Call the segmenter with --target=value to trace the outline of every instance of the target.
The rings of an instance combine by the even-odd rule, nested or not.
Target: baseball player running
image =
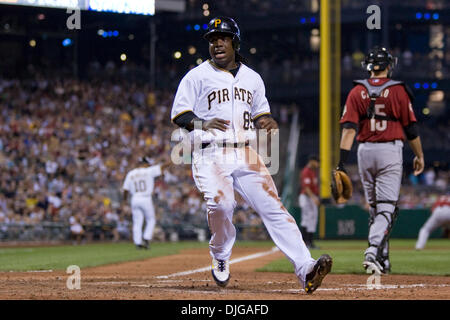
[[[243,59],[238,52],[240,44],[240,30],[235,21],[227,17],[218,17],[210,20],[205,37],[209,44],[209,51],[211,58],[188,72],[181,81],[176,93],[172,110],[172,121],[179,126],[192,132],[210,133],[208,142],[203,139],[202,147],[192,152],[192,172],[197,187],[204,195],[207,205],[207,220],[212,235],[209,245],[212,262],[212,275],[216,283],[222,287],[226,286],[230,278],[229,262],[236,237],[236,230],[232,222],[233,211],[236,205],[234,191],[238,192],[243,198],[261,217],[270,235],[275,243],[294,265],[295,273],[307,294],[314,292],[320,285],[326,274],[330,272],[333,262],[329,255],[322,255],[317,261],[313,259],[303,240],[302,235],[295,221],[280,201],[276,187],[262,159],[246,142],[247,133],[254,127],[265,130],[278,129],[277,123],[271,116],[269,105],[265,95],[265,88],[261,76],[244,64]],[[258,160],[252,165],[243,154],[251,155]],[[221,162],[225,154],[227,161]]]
[[[396,64],[396,59],[385,48],[375,47],[369,53],[362,64],[370,74],[370,79],[354,81],[355,86],[348,95],[340,122],[343,126],[340,147],[340,159],[337,169],[345,171],[344,167],[358,129],[357,139],[359,143],[357,154],[359,172],[363,186],[366,200],[370,206],[369,232],[368,237],[369,246],[365,252],[365,258],[363,263],[364,269],[380,274],[386,274],[390,272],[391,266],[389,259],[389,235],[398,214],[398,203],[403,169],[402,148],[405,135],[415,156],[413,160],[414,175],[420,174],[424,168],[424,157],[415,117],[412,106],[412,95],[404,83],[390,79],[393,70]]]
[[[301,230],[308,248],[313,249],[318,249],[313,242],[314,233],[316,232],[318,219],[318,207],[320,204],[318,182],[316,171],[319,167],[319,159],[315,156],[310,156],[306,165],[301,172],[300,177],[301,191],[299,197],[299,205],[301,209]]]
[[[442,226],[450,225],[450,195],[444,195],[439,197],[434,204],[431,209],[432,214],[431,215],[420,230],[419,233],[415,248],[418,250],[422,250],[425,246],[429,236],[433,231]]]
[[[148,249],[152,238],[155,225],[155,212],[152,199],[152,194],[154,186],[154,179],[162,174],[163,171],[170,163],[162,163],[164,164],[150,166],[152,160],[147,157],[140,157],[138,160],[138,166],[127,173],[126,177],[123,184],[123,198],[125,202],[128,200],[128,196],[131,195],[131,199],[130,201],[132,214],[133,228],[132,226],[133,241],[137,249]],[[144,219],[146,224],[143,232]]]

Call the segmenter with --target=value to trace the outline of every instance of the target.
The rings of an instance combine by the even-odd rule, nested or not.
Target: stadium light
[[[424,115],[428,115],[430,113],[430,109],[426,107],[422,109],[422,111]]]
[[[431,84],[431,88],[436,89],[438,85],[436,84],[438,83],[434,82]]]
[[[190,55],[194,55],[196,52],[196,48],[193,46],[189,46],[188,51],[188,52]]]
[[[32,38],[29,42],[29,44],[31,47],[35,47],[36,45],[36,41],[33,39]]]
[[[125,53],[122,53],[120,56],[120,60],[122,61],[126,61],[127,59],[127,57]]]
[[[69,38],[67,38],[63,40],[62,43],[63,46],[66,47],[70,46],[72,44],[72,40]]]
[[[175,59],[180,59],[182,55],[181,52],[177,51],[173,54],[173,55]]]
[[[415,83],[414,86],[415,89],[420,89],[421,86],[420,83]]]
[[[426,13],[422,16],[424,16],[424,19],[429,20],[431,16],[430,13]]]
[[[428,89],[429,88],[429,84],[427,83],[423,83],[422,87],[425,89]]]
[[[306,24],[306,18],[301,18],[300,21],[300,23],[304,24],[305,22]]]
[[[439,18],[439,13],[434,13],[432,16],[434,20],[438,20]]]
[[[422,17],[422,13],[418,12],[416,14],[416,19],[421,19]]]
[[[196,31],[200,30],[200,25],[196,24],[194,27],[194,28]]]

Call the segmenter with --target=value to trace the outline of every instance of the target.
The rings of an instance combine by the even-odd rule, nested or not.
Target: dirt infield
[[[212,279],[209,271],[193,272],[198,269],[209,266],[210,260],[207,249],[184,250],[181,254],[91,268],[81,269],[81,290],[67,290],[66,283],[69,275],[62,271],[0,272],[0,299],[63,299],[94,300],[98,299],[115,300],[133,300],[138,299],[151,300],[297,300],[336,299],[340,300],[407,299],[450,299],[450,277],[391,275],[381,277],[381,289],[369,289],[366,284],[368,275],[341,275],[332,273],[326,277],[321,287],[312,295],[306,295],[300,287],[294,274],[263,272],[255,272],[255,269],[283,256],[279,251],[270,252],[270,248],[234,248],[232,259],[242,258],[257,253],[263,253],[263,256],[232,264],[230,284],[224,289],[219,288]],[[186,275],[175,275],[183,271]]]

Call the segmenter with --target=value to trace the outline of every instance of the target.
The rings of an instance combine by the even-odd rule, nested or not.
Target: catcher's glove
[[[338,168],[332,171],[331,184],[331,192],[334,199],[338,204],[342,204],[347,202],[351,198],[353,189],[351,180],[345,171],[341,170]]]

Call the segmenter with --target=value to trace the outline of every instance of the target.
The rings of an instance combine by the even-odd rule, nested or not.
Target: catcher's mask
[[[241,42],[240,34],[240,30],[236,22],[232,18],[226,17],[216,17],[209,21],[207,32],[204,34],[204,38],[209,41],[210,35],[220,33],[230,35],[232,38],[233,48],[238,52],[240,48],[240,40]]]
[[[398,58],[391,55],[386,48],[377,46],[376,46],[372,49],[371,49],[365,58],[365,60],[361,62],[363,68],[370,73],[373,71],[384,71],[389,65],[389,71],[388,75],[389,79],[392,76],[393,70],[396,66],[398,61]]]

